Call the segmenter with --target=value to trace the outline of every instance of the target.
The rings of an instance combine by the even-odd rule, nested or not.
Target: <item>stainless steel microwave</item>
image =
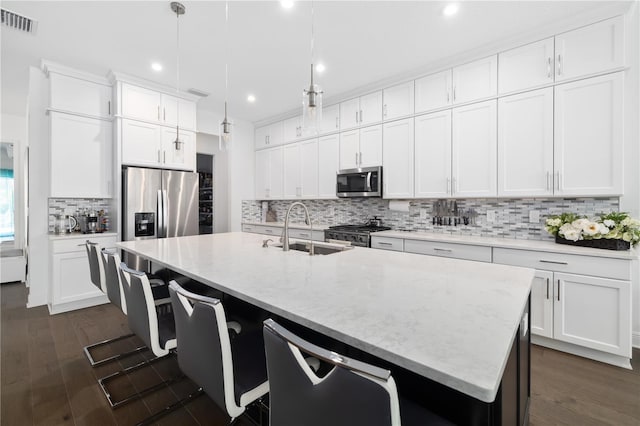
[[[382,167],[369,167],[364,168],[341,170],[337,173],[336,193],[337,197],[382,197]]]

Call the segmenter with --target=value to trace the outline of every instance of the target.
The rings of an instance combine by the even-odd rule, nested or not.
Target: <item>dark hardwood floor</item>
[[[126,318],[115,306],[107,305],[51,316],[46,307],[26,309],[26,289],[23,283],[3,284],[0,288],[1,353],[0,424],[9,426],[46,425],[132,425],[196,389],[196,385],[187,379],[137,401],[114,410],[110,408],[97,383],[97,379],[125,366],[141,361],[148,353],[127,359],[124,364],[91,368],[82,350],[87,344],[128,333]],[[587,425],[640,426],[640,350],[634,349],[634,370],[630,371],[548,349],[534,346],[532,350],[532,397],[530,421],[532,426],[563,425]],[[158,421],[160,425],[224,425],[229,423],[223,412],[205,395]],[[175,359],[168,358],[127,378],[117,380],[112,387],[117,396],[124,395],[159,380],[179,373]],[[114,344],[112,350],[117,351],[133,347],[140,342],[133,338]],[[247,426],[248,422],[239,422],[239,426]]]

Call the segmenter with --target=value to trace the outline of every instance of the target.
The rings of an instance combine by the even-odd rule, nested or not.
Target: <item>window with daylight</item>
[[[0,146],[0,242],[9,241],[14,241],[14,179],[13,156],[13,144],[9,143],[1,143]]]

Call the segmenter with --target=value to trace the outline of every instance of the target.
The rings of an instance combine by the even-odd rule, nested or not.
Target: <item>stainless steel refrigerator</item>
[[[123,241],[185,236],[198,234],[198,204],[199,185],[197,173],[132,167],[125,167],[123,171]],[[125,252],[123,260],[131,267],[140,270],[149,271],[148,262]]]

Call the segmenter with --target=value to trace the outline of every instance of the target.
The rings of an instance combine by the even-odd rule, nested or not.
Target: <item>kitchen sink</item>
[[[353,248],[345,246],[341,247],[336,245],[330,245],[323,243],[316,242],[313,244],[314,248],[314,255],[326,255],[341,252]],[[307,242],[293,242],[289,244],[289,249],[308,253],[310,249],[310,244]],[[277,243],[270,246],[272,247],[282,249],[282,243]]]

